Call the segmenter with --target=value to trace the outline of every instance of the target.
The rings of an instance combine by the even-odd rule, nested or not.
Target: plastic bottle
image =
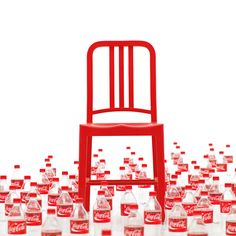
[[[184,196],[182,200],[182,205],[184,208],[187,214],[188,218],[188,223],[190,224],[191,221],[193,217],[194,213],[194,208],[196,207],[197,203],[197,201],[192,191],[192,187],[191,185],[187,185],[186,187],[186,191]]]
[[[232,153],[230,144],[227,144],[224,152],[224,158],[225,162],[229,163],[233,163],[233,154]]]
[[[194,166],[194,171],[191,176],[190,179],[190,184],[192,185],[192,189],[195,190],[197,190],[198,186],[198,183],[200,179],[200,175],[199,170],[200,170],[200,166]]]
[[[208,192],[206,191],[201,191],[201,197],[194,211],[194,214],[202,216],[203,220],[205,224],[209,224],[213,223],[213,209],[211,204],[208,198]]]
[[[232,203],[231,210],[229,214],[227,215],[226,220],[225,228],[226,234],[227,236],[230,235],[236,235],[236,200],[233,200]]]
[[[181,203],[181,198],[179,197],[180,198],[175,198],[175,203],[170,213],[168,221],[168,226],[169,232],[186,232],[187,230],[187,214],[183,207]]]
[[[48,206],[56,206],[56,203],[60,195],[61,191],[60,187],[59,186],[59,179],[58,177],[54,177],[52,181],[52,185],[48,193]]]
[[[125,220],[124,231],[124,235],[127,236],[133,235],[144,236],[144,228],[143,221],[141,217],[138,212],[138,206],[137,204],[135,205],[130,206],[130,212],[128,216]]]
[[[14,199],[19,198],[18,193],[17,195],[16,189],[19,188],[15,185],[11,185],[9,188],[10,191],[6,198],[5,203],[5,216],[8,216],[10,212],[13,207],[13,203]]]
[[[68,186],[62,186],[61,189],[62,193],[61,191],[60,197],[59,197],[56,202],[57,210],[57,216],[60,217],[70,217],[73,210],[73,201],[70,196],[68,192]]]
[[[91,173],[92,177],[96,175],[97,169],[99,165],[98,154],[93,154],[92,162]],[[94,179],[93,177],[92,179]]]
[[[120,172],[120,180],[127,180],[128,179],[125,171],[125,167],[124,166],[120,166],[119,168]],[[125,185],[117,185],[116,187],[116,191],[123,191],[121,192],[125,191],[126,187]]]
[[[212,168],[215,168],[216,166],[217,160],[216,159],[215,152],[214,148],[211,147],[208,155],[209,157],[209,161],[211,164]]]
[[[20,193],[21,199],[21,201],[22,203],[26,203],[26,199],[25,199],[30,190],[31,186],[30,187],[31,180],[31,176],[30,176],[26,175],[28,176],[24,176],[24,184]]]
[[[161,227],[162,221],[162,209],[156,197],[158,192],[152,191],[150,192],[149,193],[149,199],[145,205],[144,208],[144,220],[145,232],[148,232],[148,235],[153,236],[160,234]]]
[[[190,180],[191,176],[195,171],[194,172],[194,167],[197,163],[197,161],[196,160],[192,160],[190,166],[189,165],[188,178],[188,182],[190,185]]]
[[[40,173],[37,184],[38,191],[41,195],[45,195],[49,193],[48,192],[50,187],[50,182],[45,173],[45,169],[41,168],[40,171]]]
[[[222,193],[219,186],[219,176],[214,176],[213,179],[213,183],[209,191],[209,199],[212,205],[213,205],[214,217],[214,223],[219,223],[220,219],[220,200],[222,196]]]
[[[78,183],[77,185],[75,178],[77,177],[74,175],[69,175],[69,187],[68,185],[69,189],[69,193],[74,203],[76,200],[76,198],[77,200],[79,196],[78,195]]]
[[[50,163],[46,163],[45,174],[50,182],[51,183],[53,178],[55,177],[55,173],[52,167],[52,164]]]
[[[137,205],[137,201],[132,191],[132,187],[131,185],[127,185],[126,188],[126,190],[121,199],[121,203],[120,208],[121,212],[121,216],[128,216],[130,212],[130,207],[133,205]]]
[[[208,190],[205,185],[205,180],[204,179],[200,179],[199,182],[198,187],[194,194],[195,198],[196,198],[197,202],[199,201],[201,197],[201,193],[202,191],[206,191],[208,194]]]
[[[14,165],[14,170],[11,180],[11,185],[15,185],[17,189],[21,189],[24,183],[24,181],[23,176],[21,172],[20,165]]]
[[[106,199],[104,195],[106,193],[102,190],[98,190],[98,193],[96,201],[93,207],[93,217],[94,229],[95,235],[99,235],[100,236],[101,234],[102,229],[110,229],[111,227],[110,223],[111,221],[111,211],[110,206]]]
[[[44,222],[42,226],[41,235],[42,236],[62,236],[62,230],[60,225],[55,215],[56,211],[55,209],[48,209],[47,212],[47,217]]]
[[[31,182],[30,185],[30,189],[28,193],[25,198],[25,201],[27,204],[30,198],[30,194],[32,193],[36,193],[37,197],[37,200],[39,204],[42,208],[43,205],[42,200],[42,198],[39,192],[38,193],[37,182]]]
[[[13,202],[14,204],[12,208],[9,213],[8,218],[8,234],[13,235],[23,235],[27,233],[27,229],[26,222],[25,218],[24,213],[21,207],[21,199],[19,198],[14,198]]]
[[[59,183],[60,189],[62,186],[66,186],[69,187],[69,182],[70,184],[68,173],[68,171],[62,171],[62,177]]]
[[[188,233],[187,236],[208,236],[208,231],[205,224],[204,224],[203,220],[201,216],[195,216],[193,220],[190,223],[190,225],[188,229]]]
[[[0,203],[5,203],[6,198],[9,193],[9,188],[7,182],[7,176],[5,175],[1,175],[0,178]]]
[[[107,187],[108,184],[107,181],[102,181],[101,184],[101,189],[99,190],[103,190],[105,194],[104,195],[110,206],[111,211],[113,209],[112,204],[113,206],[113,199],[111,194]]]
[[[87,212],[84,208],[83,204],[83,200],[82,198],[78,198],[76,201],[76,205],[71,215],[70,222],[70,233],[73,234],[79,234],[88,235],[89,233],[89,216]]]
[[[130,167],[129,162],[129,158],[128,160],[124,160],[125,172],[127,176],[128,179],[132,180],[133,178],[133,173]],[[136,173],[138,170],[135,172]]]
[[[167,190],[165,196],[165,209],[167,210],[171,210],[173,207],[174,203],[174,199],[181,197],[180,196],[180,194],[178,190],[177,189],[176,185],[176,181],[171,180],[170,183],[170,184],[167,188]]]
[[[32,226],[38,226],[42,225],[42,211],[40,206],[37,200],[37,194],[35,193],[30,193],[30,198],[28,203],[27,204],[25,213],[26,223],[27,225]]]

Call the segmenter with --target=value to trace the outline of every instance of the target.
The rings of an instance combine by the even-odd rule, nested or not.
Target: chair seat
[[[109,132],[110,134],[111,135],[115,134],[118,135],[153,135],[157,130],[163,126],[163,124],[151,123],[90,123],[86,124],[81,124],[80,126],[81,128],[86,130],[87,134],[98,135],[108,135]]]

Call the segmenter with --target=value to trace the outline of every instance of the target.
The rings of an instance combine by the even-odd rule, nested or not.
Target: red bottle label
[[[10,212],[13,207],[13,204],[10,204],[6,203],[5,206],[5,216],[8,216]]]
[[[192,174],[190,181],[191,186],[192,184],[192,189],[195,190],[197,190],[199,183],[199,176],[193,176]]]
[[[25,214],[26,220],[26,224],[32,226],[37,226],[42,224],[42,214],[41,212],[37,212],[33,213],[26,212]]]
[[[236,222],[234,221],[226,221],[226,235],[234,235],[235,236],[236,234]]]
[[[196,203],[182,203],[182,205],[187,213],[188,216],[193,216],[194,214],[194,210],[196,206]]]
[[[89,221],[87,220],[71,220],[70,223],[70,232],[73,234],[88,234],[89,232]]]
[[[231,209],[231,201],[223,200],[221,200],[220,203],[220,209],[221,213],[229,213]]]
[[[213,223],[213,210],[207,210],[195,209],[194,211],[194,215],[201,215],[204,223],[206,224]]]
[[[26,221],[22,220],[24,221],[20,220],[22,221],[17,221],[9,220],[8,223],[8,234],[26,234]]]
[[[216,164],[216,168],[217,172],[226,172],[227,170],[227,164],[225,163],[221,164],[223,163],[219,164]]]
[[[188,172],[188,164],[181,163],[183,164],[178,164],[178,170],[182,172]]]
[[[60,195],[58,194],[49,194],[48,197],[48,206],[56,206],[56,202]]]
[[[172,232],[186,232],[187,230],[187,218],[169,218],[169,231]]]
[[[9,191],[0,191],[0,203],[5,203],[6,198],[9,193]]]
[[[115,194],[114,186],[107,186],[108,189],[112,196],[116,195]]]
[[[112,204],[113,206],[112,202],[112,198],[106,198],[106,199],[108,202],[110,206],[110,207],[112,211]]]
[[[105,180],[105,173],[97,173],[96,175],[96,179],[99,180]]]
[[[125,191],[126,190],[126,186],[124,185],[117,185],[116,187],[116,191]]]
[[[121,212],[121,216],[128,216],[130,212],[130,206],[137,205],[136,203],[132,203],[124,204],[122,203],[120,206]]]
[[[11,185],[16,186],[17,189],[22,189],[24,182],[24,180],[23,179],[19,179],[13,180],[12,178],[11,183]]]
[[[162,222],[162,213],[159,211],[144,211],[144,223],[147,224],[152,224],[156,225],[157,224],[161,224]]]
[[[111,221],[111,217],[110,210],[94,210],[93,213],[93,222],[96,223],[107,223]]]
[[[209,168],[200,168],[200,171],[201,175],[205,174],[209,174]]]
[[[20,193],[21,199],[22,204],[23,203],[26,203],[26,197],[28,193],[28,191],[26,192],[24,191]]]
[[[219,205],[220,203],[221,198],[222,194],[223,193],[210,193],[209,199],[213,205]]]
[[[49,186],[51,185],[47,184],[41,183],[43,184],[39,184],[38,183],[37,188],[40,194],[48,194],[49,188]]]
[[[233,156],[224,156],[224,160],[228,163],[233,163]]]
[[[57,205],[57,216],[60,217],[70,217],[73,210],[73,205]]]
[[[144,227],[142,226],[125,226],[124,229],[124,235],[127,236],[144,236]]]
[[[48,231],[43,231],[41,235],[42,236],[62,236],[62,232],[57,230],[46,230]]]
[[[172,198],[166,197],[165,200],[165,209],[170,210],[173,208],[174,203],[174,199]]]

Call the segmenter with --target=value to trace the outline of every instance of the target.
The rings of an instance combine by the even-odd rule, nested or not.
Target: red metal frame
[[[157,192],[157,196],[163,211],[163,221],[164,219],[164,207],[165,183],[164,150],[164,137],[163,124],[157,124],[156,99],[156,57],[154,48],[148,42],[142,41],[102,41],[92,44],[88,50],[87,59],[87,124],[80,125],[79,158],[81,166],[79,176],[79,196],[84,198],[85,202],[85,207],[89,212],[90,198],[90,185],[101,185],[101,181],[95,180],[91,180],[91,165],[92,143],[92,136],[152,136],[153,160],[153,172],[154,178],[149,180],[131,180],[127,181],[123,180],[108,180],[108,185],[139,185],[152,184]],[[109,47],[109,67],[110,91],[109,95],[110,99],[110,107],[98,110],[93,110],[93,56],[94,50],[101,47]],[[148,110],[134,107],[134,76],[133,67],[134,69],[133,51],[134,47],[143,47],[149,50],[150,56],[150,100],[151,108]],[[151,118],[151,123],[93,123],[93,115],[108,112],[116,112],[119,111],[123,111],[136,112],[150,114]],[[114,48],[119,47],[119,106],[115,108],[114,67]],[[128,107],[124,107],[124,48],[128,46],[128,63],[129,103]]]

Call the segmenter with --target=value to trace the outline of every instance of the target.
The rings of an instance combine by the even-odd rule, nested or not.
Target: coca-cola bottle
[[[113,201],[112,196],[108,188],[107,189],[108,182],[106,181],[102,181],[101,184],[101,188],[99,188],[105,192],[105,193],[104,195],[110,206],[111,210],[113,209],[112,207],[112,203]]]
[[[170,184],[167,188],[167,190],[165,196],[165,208],[167,211],[172,209],[174,204],[174,199],[179,198],[177,197],[181,197],[179,192],[176,186],[176,181],[171,180],[170,183]]]
[[[78,200],[78,184],[76,182],[76,176],[74,175],[69,175],[69,187],[68,185],[69,189],[69,193],[74,203],[76,200],[77,198]]]
[[[189,223],[191,222],[191,218],[193,217],[194,211],[195,206],[196,208],[197,202],[197,201],[192,191],[192,187],[191,185],[187,185],[186,188],[185,194],[182,200],[182,205],[184,208],[187,214]]]
[[[50,163],[46,163],[45,174],[50,182],[52,182],[53,177],[55,177],[55,173],[52,167],[52,164]]]
[[[208,194],[208,189],[206,188],[205,181],[204,179],[200,179],[199,182],[198,187],[194,194],[195,198],[196,198],[197,202],[199,201],[201,197],[201,193],[202,191],[206,191]]]
[[[219,186],[219,176],[214,176],[213,179],[213,183],[209,191],[209,199],[210,201],[213,206],[214,216],[214,223],[219,223],[220,219],[220,201],[222,194],[222,193]]]
[[[9,188],[7,182],[7,176],[5,175],[1,175],[0,178],[0,203],[5,203],[6,198],[9,193]]]
[[[201,216],[195,216],[193,220],[192,220],[188,229],[188,233],[187,236],[208,236],[208,231],[205,224],[204,224],[203,220]]]
[[[25,176],[24,177],[24,184],[20,193],[22,203],[25,203],[26,201],[26,199],[25,199],[30,190],[31,186],[30,187],[31,180],[31,176],[27,176],[29,175]]]
[[[120,173],[120,180],[127,180],[128,178],[126,174],[125,167],[126,166],[121,166],[119,167]],[[117,185],[116,187],[116,191],[123,191],[121,192],[125,191],[126,187],[125,185]]]
[[[115,197],[115,189],[114,185],[108,185],[107,187],[110,192],[113,198],[114,195]],[[111,170],[106,170],[104,171],[105,175],[105,179],[108,180],[110,179],[111,172],[109,171]]]
[[[17,189],[21,189],[24,183],[23,175],[22,175],[21,171],[20,167],[21,169],[20,165],[14,165],[14,170],[11,180],[11,185],[15,185]]]
[[[69,181],[68,171],[62,171],[62,177],[59,183],[59,185],[60,187],[65,186],[69,187],[70,179]]]
[[[101,159],[99,162],[99,164],[96,171],[96,179],[99,180],[105,180],[105,171],[104,173],[105,169],[106,163],[104,159]]]
[[[22,235],[27,233],[27,229],[26,222],[25,218],[24,213],[21,207],[21,199],[19,198],[14,198],[13,202],[13,206],[9,213],[8,218],[8,234],[13,235]]]
[[[104,229],[103,231],[102,229],[101,236],[112,236],[112,231],[109,229]]]
[[[212,168],[215,168],[216,166],[217,160],[216,159],[215,152],[214,148],[211,147],[208,155],[209,157],[209,161],[211,164]]]
[[[226,234],[227,236],[230,235],[236,235],[236,200],[233,200],[231,204],[232,204],[230,213],[227,215],[226,220],[226,226],[225,224],[226,230]]]
[[[102,190],[98,190],[98,193],[96,201],[93,207],[93,215],[94,231],[96,234],[94,235],[101,235],[101,230],[103,229],[107,229],[111,227],[110,225],[111,219],[111,209],[109,204],[104,195],[105,195],[105,192]]]
[[[177,161],[178,170],[182,172],[188,172],[188,164],[185,160],[185,151],[181,151],[180,154],[180,156],[178,162]]]
[[[180,146],[177,145],[174,152],[172,156],[173,164],[176,165],[178,164],[178,160],[180,156]]]
[[[190,185],[190,180],[191,176],[195,171],[194,172],[194,167],[197,163],[197,161],[196,160],[192,160],[190,166],[189,165],[188,178],[188,182]]]
[[[60,195],[61,191],[60,187],[59,186],[59,179],[58,177],[54,177],[52,181],[52,185],[48,193],[48,206],[56,206],[56,203]]]
[[[175,198],[175,203],[169,215],[168,224],[168,228],[170,232],[186,232],[187,230],[187,214],[183,207],[181,203],[181,198],[179,197],[180,198]]]
[[[53,164],[54,159],[55,160],[53,155],[48,155],[49,162],[52,163],[53,167],[54,165]],[[52,168],[54,172],[54,176],[56,176],[57,170],[57,169],[58,168],[55,167]]]
[[[133,205],[137,205],[137,201],[132,191],[132,187],[131,185],[127,185],[126,188],[126,190],[121,199],[121,203],[120,208],[121,212],[121,216],[128,216],[130,212],[130,207]]]
[[[37,184],[38,191],[41,195],[48,194],[48,193],[50,186],[50,182],[45,172],[45,169],[41,168],[40,171],[40,173]]]
[[[11,185],[9,188],[10,191],[6,198],[5,203],[5,216],[8,216],[13,206],[13,203],[14,199],[19,198],[18,193],[17,195],[16,189],[17,189],[19,188],[15,185]]]
[[[84,208],[83,204],[83,200],[82,198],[78,198],[76,201],[76,205],[71,215],[70,224],[70,233],[73,234],[79,234],[88,235],[89,233],[89,216],[87,212]]]
[[[224,191],[220,200],[220,209],[221,213],[226,214],[228,214],[230,212],[231,206],[233,200],[236,200],[236,198],[234,192],[232,190],[232,184],[230,183],[225,183],[225,191]]]
[[[200,175],[199,170],[200,170],[200,166],[194,166],[194,171],[191,176],[190,179],[190,184],[192,185],[192,189],[195,190],[197,190],[198,186],[198,183],[200,179]]]
[[[221,151],[220,150],[218,160],[216,164],[216,169],[218,173],[218,175],[222,178],[226,177],[227,167],[227,163],[224,159],[224,153],[225,152]]]
[[[201,193],[201,197],[194,211],[194,215],[198,215],[202,216],[204,223],[207,224],[213,223],[213,209],[209,199],[208,198],[208,192],[206,191],[202,191]]]
[[[230,144],[226,144],[226,147],[224,153],[224,160],[228,163],[233,163],[233,155],[231,149],[231,145]]]
[[[61,191],[60,197],[59,197],[56,202],[57,210],[57,216],[60,217],[70,217],[73,210],[73,201],[70,196],[68,192],[68,186],[62,186],[61,189],[62,193]]]
[[[37,182],[31,182],[30,185],[30,189],[28,193],[25,198],[25,203],[29,203],[28,202],[30,198],[30,194],[32,193],[36,193],[37,198],[36,196],[38,202],[41,207],[42,207],[42,198],[39,192],[38,193]]]
[[[139,236],[144,236],[144,228],[143,221],[141,217],[138,212],[138,206],[137,204],[135,205],[130,206],[130,212],[128,216],[125,220],[124,231],[124,236],[128,236],[132,235]]]
[[[42,236],[62,236],[62,232],[61,227],[55,215],[56,211],[55,209],[48,209],[47,212],[47,217],[44,222],[42,226],[41,235]]]
[[[91,172],[92,178],[95,174],[96,176],[96,172],[99,165],[98,154],[93,154],[92,163]]]
[[[162,220],[162,209],[156,197],[158,192],[152,191],[150,192],[149,193],[149,199],[145,205],[144,208],[144,217],[145,231],[151,236],[157,235],[161,228]]]
[[[125,172],[128,179],[132,180],[133,176],[133,173],[129,164],[129,158],[127,161],[126,159],[124,160]],[[135,172],[136,173],[138,170]]]
[[[30,193],[30,197],[29,201],[26,206],[25,216],[26,220],[26,224],[30,226],[38,226],[42,225],[42,211],[40,206],[37,200],[37,194],[35,193]]]

